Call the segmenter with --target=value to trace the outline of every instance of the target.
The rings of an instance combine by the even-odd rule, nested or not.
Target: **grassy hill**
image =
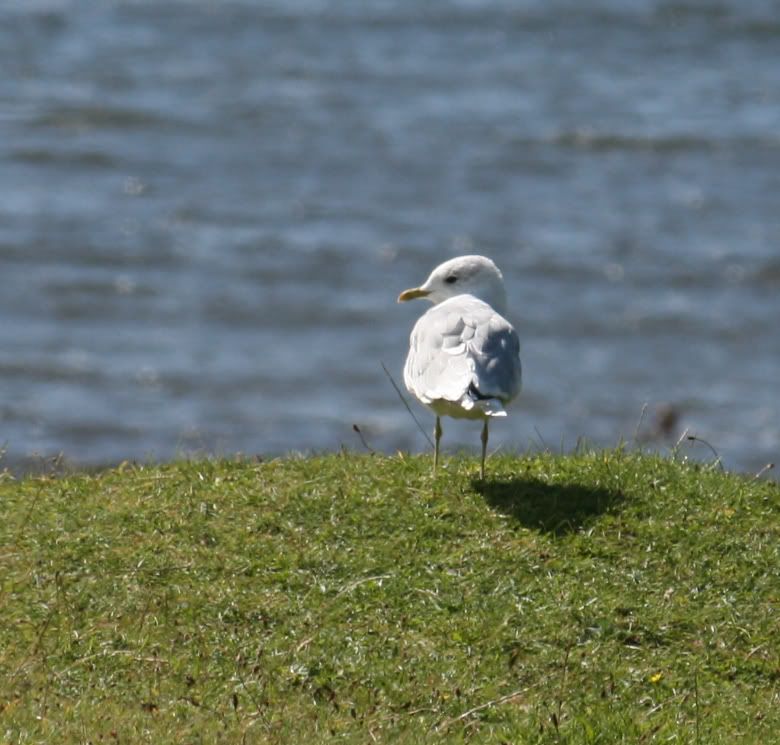
[[[486,483],[477,482],[475,460],[453,458],[434,481],[429,458],[342,455],[264,462],[197,461],[150,467],[126,466],[92,475],[0,480],[0,743],[300,743],[304,742],[645,743],[776,743],[780,724],[780,490],[776,484],[723,474],[713,469],[617,450],[567,456],[493,457]]]

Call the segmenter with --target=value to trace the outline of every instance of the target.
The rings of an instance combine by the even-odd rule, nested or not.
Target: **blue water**
[[[686,430],[712,444],[728,467],[753,471],[780,457],[780,18],[772,1],[525,2],[449,0],[434,4],[367,0],[239,2],[22,0],[0,4],[0,436],[10,465],[62,453],[75,463],[102,464],[130,458],[164,460],[186,452],[263,454],[363,448],[351,425],[358,424],[370,446],[383,451],[428,447],[380,367],[383,361],[399,383],[409,332],[422,304],[396,305],[398,291],[423,281],[432,266],[458,253],[484,252],[504,269],[512,317],[522,340],[525,390],[510,418],[493,426],[491,445],[515,452],[537,447],[571,449],[580,437],[607,446],[638,435],[647,447],[670,448]],[[479,446],[478,425],[445,422],[444,444],[450,451]],[[683,441],[683,453],[711,459],[704,443]],[[415,409],[427,428],[431,416]]]

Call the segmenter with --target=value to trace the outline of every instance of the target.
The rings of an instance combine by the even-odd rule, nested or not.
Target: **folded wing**
[[[521,366],[519,356],[519,340],[511,324],[484,302],[467,294],[452,298],[429,309],[417,322],[410,337],[410,349],[404,372],[405,385],[422,403],[435,407],[437,403],[455,405],[456,410],[446,412],[456,416],[458,407],[463,411],[463,416],[503,415],[503,407],[519,393],[521,384]]]

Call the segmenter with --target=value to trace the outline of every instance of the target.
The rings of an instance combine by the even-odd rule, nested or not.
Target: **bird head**
[[[398,297],[398,303],[422,297],[435,305],[454,296],[469,294],[487,303],[501,314],[505,311],[506,296],[501,272],[491,259],[477,255],[467,255],[452,259],[437,266],[421,286],[403,291]]]

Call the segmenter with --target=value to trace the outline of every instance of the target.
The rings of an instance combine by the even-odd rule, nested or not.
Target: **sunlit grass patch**
[[[341,455],[267,462],[201,461],[0,483],[0,730],[3,742],[393,742],[706,743],[771,742],[780,725],[780,578],[780,491],[776,485],[659,458],[614,450],[566,456],[493,457],[485,483],[475,479],[475,461],[453,458],[434,480],[428,458]]]

